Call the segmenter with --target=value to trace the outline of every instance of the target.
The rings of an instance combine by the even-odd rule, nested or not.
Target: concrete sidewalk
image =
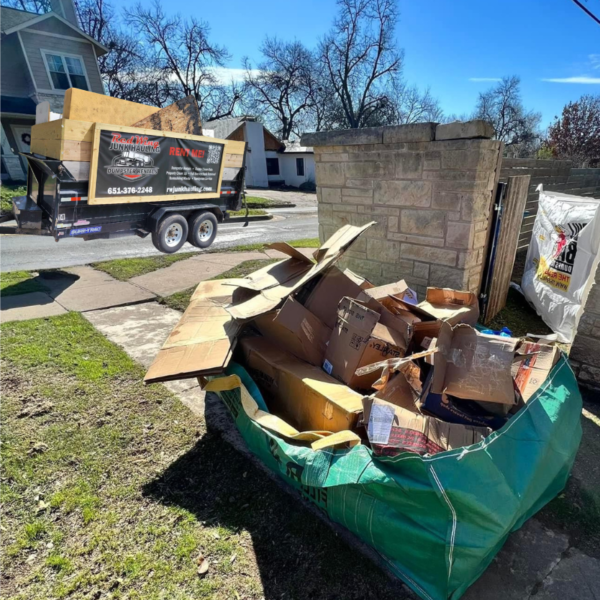
[[[117,280],[108,274],[88,266],[73,267],[54,272],[43,272],[34,279],[46,290],[0,298],[1,322],[50,317],[69,311],[86,312],[147,302],[189,289],[200,282],[217,276],[248,260],[268,260],[274,258],[287,258],[284,254],[269,249],[264,252],[255,251],[243,252],[201,253],[192,257],[175,263],[168,267],[135,277],[125,282]],[[298,249],[310,258],[315,249]]]

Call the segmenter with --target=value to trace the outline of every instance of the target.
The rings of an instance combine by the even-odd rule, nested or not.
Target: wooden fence
[[[540,183],[544,185],[545,190],[556,191],[576,195],[600,198],[600,168],[592,168],[582,169],[573,167],[571,161],[559,160],[515,159],[503,158],[500,176],[500,181],[507,181],[509,176],[527,175],[531,176],[524,216],[519,236],[518,249],[523,249],[528,247],[538,207],[538,194],[535,190]]]

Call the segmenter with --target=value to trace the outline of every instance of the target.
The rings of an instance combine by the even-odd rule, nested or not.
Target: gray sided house
[[[0,7],[1,31],[0,45],[1,63],[0,99],[1,105],[1,172],[3,180],[24,181],[26,177],[26,166],[18,152],[29,152],[31,127],[35,122],[36,105],[44,101],[49,101],[52,112],[62,113],[65,90],[74,87],[105,94],[96,58],[107,53],[108,49],[84,33],[79,27],[72,0],[50,0],[51,12],[40,14],[4,7]]]
[[[205,135],[210,131],[215,138],[228,139],[247,142],[246,162],[246,185],[250,187],[264,188],[281,186],[283,184],[293,187],[299,187],[303,184],[315,182],[315,166],[313,148],[300,146],[299,142],[280,141],[253,116],[245,116],[209,121],[203,124]]]

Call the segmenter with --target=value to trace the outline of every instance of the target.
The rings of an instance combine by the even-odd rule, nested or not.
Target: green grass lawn
[[[193,252],[184,252],[169,255],[165,254],[143,258],[117,259],[109,261],[105,261],[91,264],[93,268],[103,271],[116,278],[122,281],[126,281],[134,277],[155,271],[169,266],[175,262],[189,258],[198,254]],[[263,251],[267,244],[261,243],[240,245],[228,248],[211,249],[206,252],[210,253],[234,252],[257,251]],[[295,240],[288,242],[291,246],[298,248],[315,248],[319,247],[319,242],[318,238],[305,239]]]
[[[263,267],[278,261],[280,259],[257,259],[243,262],[231,269],[211,279],[219,279],[242,278]],[[197,286],[194,286],[186,290],[159,299],[159,302],[175,310],[183,312],[188,307],[191,297]]]
[[[261,209],[266,208],[283,208],[296,206],[291,202],[275,200],[251,196],[247,196],[246,199],[249,208]]]
[[[0,295],[5,297],[15,295],[28,293],[38,291],[45,291],[48,289],[35,278],[33,273],[25,271],[16,271],[14,272],[10,272],[0,273]]]
[[[0,212],[12,212],[12,198],[15,196],[20,196],[25,195],[27,191],[25,186],[10,185],[2,184],[0,188]]]
[[[57,317],[2,325],[2,470],[1,487],[3,510],[1,545],[2,598],[6,600],[57,599],[213,600],[280,598],[403,600],[407,594],[339,539],[328,527],[301,507],[298,500],[281,491],[266,475],[211,431],[162,385],[142,386],[143,369],[95,330],[80,314],[71,313]],[[201,560],[208,560],[208,573],[202,578],[197,572]]]
[[[267,210],[258,209],[249,207],[248,216],[264,216],[268,214]],[[228,214],[232,217],[238,217],[246,215],[246,211],[247,210],[243,209],[238,211],[228,211]]]

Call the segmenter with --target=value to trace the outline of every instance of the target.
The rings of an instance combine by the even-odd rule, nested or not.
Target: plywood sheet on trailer
[[[92,143],[60,139],[50,140],[38,139],[32,137],[31,144],[31,152],[37,154],[53,159],[71,161],[83,161],[90,162],[92,153]]]
[[[93,133],[94,123],[89,121],[82,121],[63,118],[49,122],[32,126],[31,135],[33,140],[57,140],[62,139],[83,142],[93,143]]]
[[[63,118],[85,121],[100,122],[104,123],[109,122],[116,125],[130,126],[160,110],[160,108],[132,102],[74,88],[70,88],[65,93]]]
[[[135,127],[146,128],[157,130],[191,134],[196,135],[202,135],[201,119],[199,109],[196,101],[193,96],[187,96],[149,116],[134,124]]]

